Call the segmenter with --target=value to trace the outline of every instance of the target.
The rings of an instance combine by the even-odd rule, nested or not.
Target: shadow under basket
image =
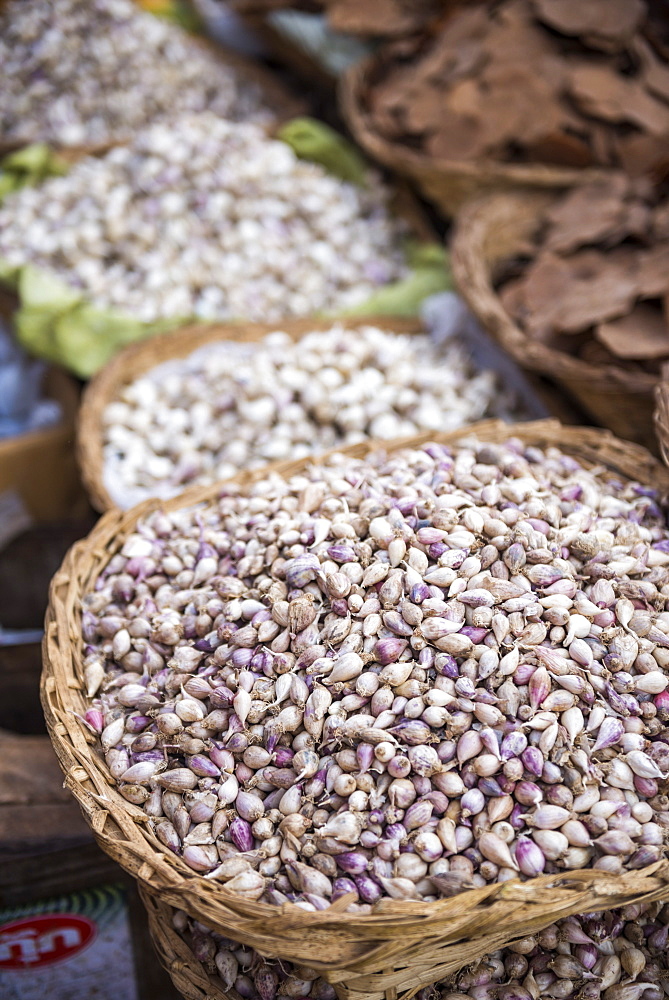
[[[568,915],[669,898],[669,862],[663,861],[616,876],[595,869],[569,870],[523,882],[517,880],[492,884],[437,901],[381,900],[368,915],[345,913],[349,899],[342,897],[324,911],[308,912],[288,902],[281,907],[244,899],[222,884],[198,875],[179,857],[166,850],[150,827],[146,813],[123,798],[114,783],[95,738],[80,719],[87,707],[83,679],[84,642],[81,633],[81,597],[92,589],[101,572],[143,516],[159,507],[169,512],[215,499],[221,492],[221,484],[193,489],[165,502],[147,501],[126,512],[111,510],[102,517],[87,538],[75,543],[53,580],[45,627],[41,695],[47,726],[68,787],[76,797],[100,846],[139,882],[141,890],[162,905],[181,909],[208,927],[265,955],[309,966],[334,985],[340,1000],[394,1000],[399,994],[408,1000],[418,991],[496,949]],[[366,442],[337,451],[360,459],[374,450],[392,451],[433,441],[453,445],[474,435],[483,442],[500,443],[512,437],[541,448],[558,447],[588,467],[605,466],[618,478],[650,483],[659,490],[669,490],[669,472],[645,450],[598,429],[565,427],[554,420],[512,425],[490,420],[450,433],[431,433],[391,442]],[[306,458],[242,473],[230,480],[243,487],[267,475],[268,470],[289,476],[305,469],[313,459]]]
[[[543,375],[560,387],[598,424],[609,429],[619,437],[639,443],[657,453],[657,444],[653,425],[654,393],[658,380],[656,375],[631,371],[621,365],[594,365],[532,339],[505,310],[494,284],[502,264],[519,255],[536,230],[541,213],[555,197],[555,193],[519,191],[492,194],[473,201],[464,208],[458,217],[452,245],[452,267],[456,285],[481,324],[514,359],[521,368]]]

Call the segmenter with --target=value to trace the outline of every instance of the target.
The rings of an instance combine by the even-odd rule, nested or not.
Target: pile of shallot
[[[349,912],[368,913],[379,898],[432,900],[489,883],[586,867],[618,875],[661,859],[669,823],[669,741],[664,740],[669,698],[669,535],[657,492],[597,467],[588,468],[554,447],[542,449],[513,438],[502,444],[469,441],[455,448],[435,443],[360,460],[341,455],[286,479],[272,472],[251,485],[226,484],[219,498],[193,508],[158,510],[143,515],[82,601],[85,683],[90,703],[86,716],[121,796],[144,809],[156,845],[177,855],[187,866],[248,899],[320,910],[350,893]]]

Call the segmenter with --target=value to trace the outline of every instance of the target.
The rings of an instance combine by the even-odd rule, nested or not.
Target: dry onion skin
[[[669,73],[661,30],[667,12],[650,10],[653,5],[640,0],[499,0],[456,7],[440,24],[415,38],[389,45],[375,61],[368,91],[362,96],[370,126],[389,142],[405,144],[434,158],[455,161],[539,162],[575,167],[602,165],[621,168],[632,174],[667,174],[669,127]]]
[[[226,119],[270,122],[272,117],[256,84],[239,78],[237,72],[196,42],[179,28],[141,10],[132,0],[9,0],[0,10],[0,137],[8,143],[50,142],[62,146],[94,146],[129,140],[138,130],[157,120],[170,120],[181,114],[208,110]]]
[[[645,867],[664,856],[669,816],[669,742],[665,742],[669,677],[669,533],[655,490],[620,480],[602,467],[587,469],[552,446],[544,451],[513,438],[503,445],[475,442],[452,449],[438,443],[358,461],[341,455],[287,480],[274,473],[243,489],[229,482],[217,502],[143,516],[83,600],[84,681],[90,704],[85,716],[121,795],[144,810],[158,842],[195,871],[250,899],[320,911],[351,891],[350,912],[367,913],[380,897],[431,900],[488,883],[588,867],[614,874]]]
[[[662,1000],[669,995],[669,963],[667,959],[669,908],[662,902],[650,904],[633,904],[620,909],[566,918],[505,948],[488,955],[441,982],[417,991],[417,1000],[602,1000]],[[313,969],[281,960],[264,959],[253,949],[219,935],[180,911],[173,911],[172,924],[208,972],[219,977],[225,990],[233,988],[245,1000],[274,1000],[275,996],[335,1000],[337,992]]]
[[[226,122],[207,112],[148,127],[128,145],[80,161],[65,175],[9,195],[0,209],[0,257],[13,268],[34,265],[57,275],[102,309],[118,309],[146,322],[177,318],[279,320],[286,316],[345,310],[365,302],[379,287],[407,276],[403,239],[406,226],[387,211],[387,189],[371,174],[368,186],[358,187],[333,177],[322,166],[298,159],[288,144],[268,138],[259,126]]]
[[[615,365],[633,372],[659,374],[662,363],[669,355],[669,199],[666,191],[642,179],[631,180],[616,174],[608,180],[579,186],[557,199],[543,211],[537,221],[536,232],[519,259],[507,262],[498,277],[499,295],[506,309],[532,339],[596,365]]]
[[[203,345],[186,358],[164,362],[123,387],[117,398],[107,405],[103,415],[103,472],[105,487],[116,505],[125,508],[150,496],[172,497],[194,482],[207,483],[233,477],[240,470],[287,458],[300,459],[312,453],[359,442],[369,437],[387,440],[431,430],[451,430],[487,415],[510,417],[514,415],[514,400],[491,371],[475,371],[461,343],[449,343],[438,348],[428,334],[405,336],[367,325],[351,329],[336,325],[307,333],[297,343],[280,330],[270,333],[259,344],[224,341]]]

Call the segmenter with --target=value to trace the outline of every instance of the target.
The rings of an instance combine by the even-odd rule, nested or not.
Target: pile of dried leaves
[[[669,7],[663,0],[495,0],[485,3],[451,6],[450,13],[418,38],[389,43],[378,57],[364,98],[371,128],[391,142],[406,144],[433,157],[453,161],[489,159],[516,162],[542,162],[576,167],[598,165],[621,167],[635,176],[651,171],[662,177],[669,172],[669,67],[667,63],[667,26]]]
[[[287,8],[326,13],[330,27],[334,30],[356,35],[386,37],[403,37],[421,31],[431,24],[447,9],[464,0],[233,0],[233,6],[240,12],[258,14]]]
[[[500,280],[499,293],[506,310],[533,339],[596,365],[614,365],[658,374],[661,363],[669,357],[669,197],[659,198],[647,180],[614,175],[606,182],[583,185],[555,201],[542,215],[533,244],[527,247],[523,259],[509,264]]]

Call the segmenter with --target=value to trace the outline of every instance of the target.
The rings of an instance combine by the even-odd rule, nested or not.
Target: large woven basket
[[[130,345],[117,354],[89,383],[84,393],[78,419],[77,434],[77,455],[83,481],[93,507],[102,512],[116,506],[105,485],[103,471],[103,415],[108,404],[116,399],[124,386],[163,362],[186,357],[203,345],[219,342],[255,343],[271,332],[280,328],[294,340],[315,329],[329,325],[327,321],[309,318],[286,320],[280,323],[250,324],[205,324],[186,327]],[[418,319],[404,319],[384,316],[336,321],[347,328],[356,328],[365,323],[378,324],[383,329],[398,333],[415,334],[423,331],[423,326]]]
[[[501,264],[524,252],[528,240],[535,231],[541,213],[555,194],[525,191],[492,194],[476,200],[464,208],[458,217],[452,244],[452,264],[455,281],[470,307],[484,327],[516,361],[523,368],[548,377],[569,394],[595,422],[611,430],[618,436],[640,443],[656,452],[657,446],[653,426],[654,389],[658,380],[653,374],[633,372],[621,365],[593,365],[539,342],[527,335],[505,309],[494,287],[495,278]]]
[[[385,68],[387,57],[383,50],[353,65],[341,76],[339,87],[340,107],[346,122],[359,145],[381,163],[412,179],[426,198],[432,202],[447,216],[453,216],[466,201],[485,192],[514,189],[519,187],[548,188],[565,188],[587,181],[601,178],[606,172],[597,168],[579,169],[536,163],[510,163],[489,159],[466,161],[434,158],[412,149],[404,143],[392,142],[379,135],[370,116],[368,94]]]
[[[222,885],[196,875],[180,858],[167,853],[148,827],[146,814],[120,796],[91,734],[79,719],[87,707],[82,687],[83,642],[79,626],[81,599],[142,516],[154,509],[173,510],[217,497],[221,485],[193,488],[168,502],[147,501],[127,512],[107,511],[87,538],[74,544],[52,582],[45,629],[41,694],[49,733],[69,787],[78,800],[100,846],[123,866],[149,895],[184,911],[219,933],[257,949],[263,955],[280,957],[318,969],[336,988],[341,1000],[393,1000],[399,994],[410,995],[492,950],[567,915],[610,908],[637,901],[669,898],[669,863],[661,862],[614,877],[597,870],[568,871],[523,882],[498,883],[435,902],[381,900],[371,915],[357,916],[341,912],[339,900],[326,911],[307,912],[289,903],[279,909],[263,903],[245,901]],[[428,434],[383,444],[367,442],[339,450],[358,458],[381,446],[386,451],[434,440],[452,444],[472,433],[484,441],[502,442],[512,435],[540,447],[559,446],[589,466],[604,465],[625,479],[635,478],[669,492],[669,472],[645,450],[597,429],[564,427],[554,420],[515,425],[489,420],[449,434]],[[273,464],[272,469],[287,475],[305,469],[310,459]],[[246,485],[266,475],[266,468],[238,474],[233,481]]]

